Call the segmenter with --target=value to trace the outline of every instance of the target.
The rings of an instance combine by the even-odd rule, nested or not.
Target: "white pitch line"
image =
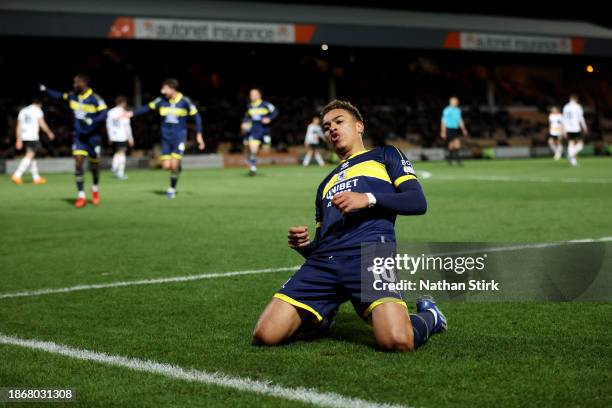
[[[273,268],[240,271],[213,273],[151,279],[127,281],[120,281],[107,283],[78,285],[69,287],[59,288],[49,288],[17,292],[0,293],[0,299],[36,296],[50,294],[71,292],[88,290],[139,285],[144,285],[159,284],[177,282],[184,282],[207,279],[237,276],[268,273],[273,273],[297,270],[300,266],[293,266],[289,267]]]
[[[216,372],[209,372],[148,360],[109,354],[76,348],[51,342],[20,338],[0,333],[0,344],[16,346],[47,352],[86,361],[90,361],[130,369],[136,371],[161,375],[165,377],[212,385],[279,398],[287,400],[303,402],[322,407],[343,408],[401,408],[405,406],[399,405],[379,403],[329,392],[321,392],[314,389],[300,387],[294,388],[276,385],[269,381],[254,380],[247,377],[236,377]]]
[[[603,238],[591,239],[583,239],[566,241],[546,243],[532,244],[512,245],[497,247],[484,247],[466,251],[462,251],[443,253],[427,254],[427,256],[449,256],[473,254],[502,252],[509,252],[525,250],[542,249],[558,247],[576,244],[587,243],[608,242],[612,241],[612,237],[601,237]]]
[[[143,285],[159,284],[179,282],[185,282],[208,279],[257,274],[269,273],[273,273],[297,270],[300,266],[285,267],[250,270],[192,275],[162,278],[128,281],[122,281],[98,284],[89,284],[60,288],[47,288],[27,291],[0,293],[0,300],[4,299],[22,297],[30,297],[49,294],[63,293],[88,290]],[[524,250],[545,248],[577,243],[584,243],[607,242],[612,241],[612,237],[603,237],[601,238],[591,239],[591,238],[575,240],[547,243],[515,245],[501,247],[479,248],[471,252],[462,252],[443,254],[429,254],[432,256],[453,255],[475,253],[479,253],[483,251],[494,252]]]
[[[567,178],[539,177],[495,176],[494,175],[490,176],[471,176],[467,175],[463,176],[441,175],[433,175],[429,172],[429,177],[423,177],[430,180],[482,181],[487,181],[524,182],[556,183],[576,183],[599,184],[612,184],[612,179],[606,178],[577,178],[573,177]]]

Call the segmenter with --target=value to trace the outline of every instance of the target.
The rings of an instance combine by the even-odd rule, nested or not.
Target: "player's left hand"
[[[16,150],[21,150],[23,147],[23,143],[22,141],[18,139],[15,144]]]
[[[263,125],[264,123],[265,125],[270,124],[271,120],[269,117],[264,117],[264,119],[263,117],[261,121]]]
[[[205,143],[201,132],[196,135],[196,138],[198,145],[199,150],[202,151],[205,149]]]
[[[55,138],[55,134],[51,131],[50,131],[47,136],[49,137],[47,138],[51,141],[53,141]]]
[[[368,196],[364,193],[347,192],[343,192],[335,195],[332,199],[332,204],[344,215],[350,212],[355,211],[361,209],[368,208],[369,204]]]

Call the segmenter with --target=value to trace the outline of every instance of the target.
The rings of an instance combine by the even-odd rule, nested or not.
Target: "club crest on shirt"
[[[408,160],[402,160],[403,170],[405,173],[409,173],[414,174],[414,170],[411,164]]]
[[[342,181],[346,179],[346,170],[342,171],[338,174],[338,181]]]

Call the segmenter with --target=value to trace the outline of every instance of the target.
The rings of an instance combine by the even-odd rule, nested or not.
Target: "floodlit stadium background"
[[[179,1],[167,2],[109,1],[102,3],[67,1],[0,2],[0,173],[0,259],[0,387],[74,388],[79,406],[380,406],[385,403],[406,406],[611,406],[612,303],[537,302],[442,303],[451,329],[411,356],[378,353],[369,327],[357,318],[349,305],[342,308],[329,338],[272,349],[252,348],[249,337],[258,314],[279,286],[288,279],[303,259],[286,247],[286,227],[301,224],[313,226],[314,190],[332,167],[299,167],[307,123],[333,97],[352,100],[366,117],[367,145],[395,144],[413,160],[429,201],[427,216],[397,218],[398,242],[514,242],[532,255],[542,243],[573,241],[608,243],[612,238],[612,177],[610,156],[612,141],[612,31],[595,10],[574,16],[572,11],[510,17],[474,6],[407,10],[396,10],[381,0],[382,9],[290,3]],[[116,95],[127,94],[133,107],[157,97],[162,79],[178,77],[182,91],[197,103],[203,115],[206,152],[197,152],[192,128],[178,199],[163,198],[167,177],[158,170],[159,121],[154,116],[133,120],[136,146],[130,151],[127,181],[118,181],[103,171],[101,183],[102,205],[78,211],[71,207],[74,194],[70,112],[63,105],[47,101],[44,114],[58,140],[44,143],[38,162],[49,184],[13,186],[8,179],[22,153],[13,148],[16,113],[37,94],[37,83],[68,90],[77,72],[90,73],[93,89],[111,105]],[[262,154],[260,176],[247,179],[239,130],[249,88],[257,85],[282,113],[272,127],[272,148]],[[570,93],[579,94],[590,130],[576,169],[563,160],[555,162],[546,144],[548,108],[565,104]],[[447,166],[439,133],[440,114],[452,94],[459,97],[470,136],[463,143],[464,168]],[[610,251],[602,259],[601,271],[612,271]],[[105,144],[104,165],[109,166],[111,149]]]

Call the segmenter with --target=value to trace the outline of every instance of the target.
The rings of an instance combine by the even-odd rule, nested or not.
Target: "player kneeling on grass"
[[[18,117],[16,131],[16,149],[20,150],[25,147],[26,152],[11,179],[17,185],[23,184],[22,175],[29,167],[32,175],[34,184],[45,184],[47,180],[40,176],[35,158],[37,152],[39,148],[39,135],[40,127],[45,132],[50,140],[54,140],[54,134],[49,128],[44,119],[44,115],[42,109],[42,102],[38,99],[34,99],[31,105],[24,108],[19,112]]]
[[[362,291],[361,262],[361,243],[395,242],[394,222],[397,215],[420,215],[426,213],[427,203],[410,163],[400,151],[390,146],[365,151],[363,141],[364,121],[358,109],[348,102],[336,100],[328,104],[321,113],[325,137],[342,161],[321,183],[316,194],[316,238],[311,242],[307,227],[293,227],[289,229],[289,245],[305,257],[306,261],[290,280],[285,283],[260,316],[253,333],[254,344],[274,346],[314,331],[323,331],[329,327],[341,303],[350,300],[356,312],[371,323],[378,347],[386,351],[412,351],[426,342],[431,335],[446,330],[446,319],[430,296],[417,300],[417,314],[410,315],[400,292],[382,291],[376,293],[381,296],[373,301],[365,301]]]

